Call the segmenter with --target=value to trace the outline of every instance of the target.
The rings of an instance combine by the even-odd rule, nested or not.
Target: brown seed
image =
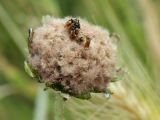
[[[28,33],[29,31],[28,43],[29,53],[31,53],[31,50],[30,50],[32,47],[32,41],[34,33],[32,28],[29,28],[29,29]]]
[[[86,39],[85,43],[84,48],[89,48],[91,39],[88,37],[86,37]]]

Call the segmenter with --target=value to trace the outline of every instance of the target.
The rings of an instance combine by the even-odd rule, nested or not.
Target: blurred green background
[[[0,0],[0,120],[78,120],[160,120],[160,55],[160,0],[82,0],[6,0]],[[100,94],[93,94],[92,100],[81,100],[73,98],[65,102],[56,102],[61,100],[61,98],[57,97],[53,90],[43,91],[44,85],[39,83],[35,80],[32,79],[25,73],[23,64],[27,53],[27,46],[28,28],[31,27],[35,28],[41,25],[41,20],[43,15],[49,15],[58,17],[73,16],[79,16],[91,22],[91,23],[99,25],[105,28],[109,31],[118,33],[121,37],[119,45],[119,64],[126,72],[124,80],[111,84],[110,88],[114,93],[109,100],[105,98]]]

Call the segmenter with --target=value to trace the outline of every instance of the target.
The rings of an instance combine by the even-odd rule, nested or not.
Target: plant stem
[[[48,104],[48,93],[44,91],[42,87],[39,87],[36,100],[35,102],[35,106],[34,119],[32,120],[46,120],[47,118],[47,113],[49,112],[47,110],[48,106],[47,108]]]
[[[64,103],[62,102],[64,102],[62,97],[57,93],[55,93],[54,96],[54,102],[53,106],[54,112],[54,120],[64,120],[63,114],[64,110],[63,112],[64,108]]]

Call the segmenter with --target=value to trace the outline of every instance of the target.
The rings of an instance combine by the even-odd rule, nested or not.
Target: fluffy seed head
[[[38,74],[42,80],[47,86],[71,95],[73,96],[77,96],[85,94],[85,95],[91,92],[104,92],[110,80],[114,78],[116,73],[116,55],[117,47],[112,41],[109,35],[109,32],[102,28],[101,27],[89,24],[88,22],[84,20],[79,18],[79,22],[80,26],[79,32],[76,37],[77,38],[71,39],[70,35],[69,35],[71,31],[64,27],[66,25],[67,21],[71,19],[69,16],[63,19],[56,18],[48,16],[44,18],[42,26],[34,30],[34,34],[32,34],[32,39],[30,36],[29,43],[29,48],[30,54],[28,58],[28,62],[32,67]]]

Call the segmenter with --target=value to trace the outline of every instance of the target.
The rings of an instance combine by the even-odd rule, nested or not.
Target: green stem
[[[44,91],[42,87],[39,87],[36,100],[35,102],[35,106],[34,119],[32,120],[47,120],[48,106],[48,93]]]
[[[54,112],[54,120],[64,120],[63,113],[64,113],[63,109],[64,111],[64,103],[62,102],[64,102],[62,97],[57,93],[55,93],[54,96],[54,102],[53,106]]]

